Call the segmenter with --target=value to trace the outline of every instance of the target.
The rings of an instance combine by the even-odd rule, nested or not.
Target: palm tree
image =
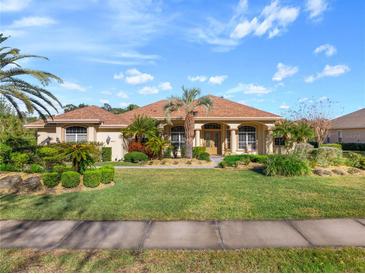
[[[199,106],[201,106],[209,110],[213,104],[210,98],[206,96],[198,98],[200,94],[200,89],[196,88],[186,89],[183,85],[182,89],[183,93],[181,97],[174,96],[168,99],[168,103],[164,106],[166,119],[171,124],[171,114],[179,109],[183,109],[185,113],[184,126],[185,130],[186,146],[186,157],[192,159],[192,153],[194,134],[194,129],[195,119],[194,114]]]
[[[19,49],[7,47],[0,47],[0,93],[14,108],[20,118],[23,118],[24,116],[20,109],[19,102],[23,103],[29,113],[37,112],[41,118],[45,120],[47,115],[51,117],[52,116],[48,108],[53,108],[57,113],[56,103],[60,106],[62,106],[56,97],[50,92],[44,88],[46,86],[53,80],[55,80],[61,83],[62,81],[59,77],[47,72],[36,70],[22,68],[18,61],[28,58],[40,58],[49,60],[45,57],[34,55],[27,55],[21,54]],[[31,76],[40,82],[43,87],[38,86],[21,79],[19,76]],[[0,34],[0,45],[10,37],[6,37],[2,34]]]
[[[157,135],[158,127],[158,121],[144,115],[137,115],[134,119],[134,120],[127,128],[123,129],[122,130],[123,136],[129,138],[134,137],[136,142],[141,142],[144,136],[145,137],[155,136]]]
[[[293,137],[297,143],[304,143],[311,139],[315,136],[313,128],[309,125],[309,123],[303,120],[296,122],[294,127],[293,130]]]
[[[273,130],[273,136],[277,138],[282,138],[285,147],[287,152],[289,151],[293,144],[292,140],[293,132],[293,122],[292,122],[288,120],[283,120],[276,123],[276,124]],[[281,145],[279,148],[279,152],[281,155]]]

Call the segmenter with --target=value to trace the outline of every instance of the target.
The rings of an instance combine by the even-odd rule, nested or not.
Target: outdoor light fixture
[[[111,137],[109,135],[106,139],[106,143],[109,144],[111,140]]]

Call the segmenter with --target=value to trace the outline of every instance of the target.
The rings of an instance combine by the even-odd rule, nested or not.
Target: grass
[[[0,219],[14,219],[33,220],[37,219],[114,220],[143,220],[147,219],[162,220],[175,220],[188,219],[192,220],[257,219],[288,219],[330,217],[365,217],[365,177],[347,176],[329,177],[325,178],[315,176],[286,178],[282,177],[267,177],[253,171],[242,170],[208,169],[177,169],[167,170],[145,169],[125,169],[116,171],[116,186],[102,190],[78,193],[66,193],[59,195],[5,195],[0,198]]]
[[[99,166],[103,166],[107,165],[116,166],[138,166],[146,164],[144,163],[135,163],[120,161],[115,161],[111,162],[98,162],[94,165]]]
[[[319,249],[259,249],[228,251],[176,251],[148,250],[139,252],[118,250],[54,250],[40,251],[28,249],[0,249],[0,256],[2,260],[0,267],[0,272],[365,272],[365,248],[321,248]]]

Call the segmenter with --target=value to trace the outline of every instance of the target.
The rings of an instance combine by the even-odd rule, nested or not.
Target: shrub
[[[101,157],[103,162],[108,162],[112,160],[112,148],[110,147],[102,147],[101,152]]]
[[[124,161],[129,162],[136,163],[143,162],[148,160],[148,156],[144,153],[143,152],[133,151],[134,152],[130,152],[124,155]]]
[[[27,172],[32,173],[43,173],[45,171],[43,167],[44,166],[42,166],[38,164],[32,164],[27,171]]]
[[[271,176],[299,176],[306,175],[310,173],[310,169],[307,161],[302,160],[297,157],[293,155],[271,155],[266,162],[264,171],[266,175]]]
[[[45,173],[42,175],[43,183],[46,186],[50,188],[52,188],[58,185],[60,181],[60,174],[59,174],[56,172],[52,172],[48,173]]]
[[[68,188],[73,188],[79,185],[80,181],[80,175],[78,172],[72,171],[67,171],[63,173],[62,172],[61,178],[61,182],[63,187]]]
[[[29,157],[28,154],[19,152],[18,152],[11,153],[10,158],[10,159],[12,163],[15,167],[16,169],[21,170],[22,170],[25,164],[29,161]]]
[[[263,165],[266,161],[268,157],[268,155],[261,155],[252,154],[248,155],[251,162],[258,163],[262,163]]]
[[[10,160],[10,155],[12,151],[12,148],[9,146],[5,144],[1,143],[0,144],[0,163],[8,163]]]
[[[249,159],[250,161],[250,155],[244,154],[246,155],[231,155],[224,157],[223,162],[226,162],[223,165],[226,167],[236,167],[238,164],[238,162],[245,161],[247,161],[244,159]]]
[[[107,184],[113,181],[114,179],[115,170],[114,167],[103,167],[99,169],[101,177],[101,182],[105,184]]]
[[[309,159],[312,152],[314,148],[313,145],[312,145],[308,143],[298,143],[300,144],[296,144],[293,153],[294,155],[303,160],[305,160]]]
[[[83,175],[83,183],[86,187],[90,187],[92,188],[96,187],[100,184],[102,175],[101,174],[101,170],[86,170]]]
[[[61,154],[59,149],[55,146],[46,146],[38,148],[37,153],[38,155],[41,159],[46,169],[51,170],[54,165],[62,163],[64,159],[64,156]]]
[[[365,151],[365,143],[342,143],[342,149],[344,150],[361,151]]]
[[[346,164],[352,167],[360,168],[361,169],[365,169],[365,157],[357,153],[351,152],[346,152],[348,153],[344,153],[345,159],[346,157]]]
[[[205,152],[201,153],[198,155],[198,160],[201,160],[210,161],[210,157],[209,153]]]
[[[332,165],[338,165],[342,163],[343,163],[342,152],[342,151],[336,148],[330,147],[321,147],[313,150],[311,154],[311,159],[319,166],[326,167]]]
[[[168,146],[164,151],[163,153],[163,157],[166,158],[171,158],[172,156],[172,150],[173,150],[172,146]]]
[[[8,163],[1,163],[0,166],[0,171],[17,171],[16,167],[12,164]]]
[[[55,165],[54,167],[53,165],[53,169],[52,167],[53,172],[58,172],[56,173],[62,174],[64,172],[69,171],[73,171],[73,168],[71,166],[61,165]]]
[[[128,148],[128,152],[135,152],[133,151],[143,152],[143,153],[145,152],[145,148],[143,144],[139,142],[135,141],[131,141],[130,143],[129,141]]]
[[[192,154],[193,152],[193,158],[195,158],[199,159],[199,155],[206,152],[206,147],[203,147],[199,146],[197,147],[193,147]]]
[[[321,147],[329,147],[336,148],[340,150],[342,150],[342,145],[338,143],[330,143],[326,144],[321,144],[320,148]]]

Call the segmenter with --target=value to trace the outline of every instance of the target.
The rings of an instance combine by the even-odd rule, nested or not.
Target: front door
[[[220,153],[220,132],[218,131],[205,131],[204,137],[205,141],[206,152],[207,152],[212,155],[216,155]]]

